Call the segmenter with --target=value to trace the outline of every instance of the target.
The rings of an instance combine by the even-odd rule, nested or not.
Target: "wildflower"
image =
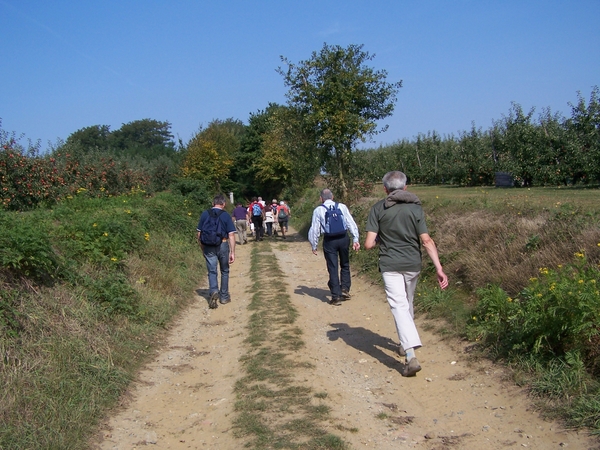
[[[189,217],[190,216],[193,214],[190,212],[187,213]]]
[[[118,261],[116,257],[111,257],[111,261],[115,262]]]
[[[477,321],[477,317],[475,316],[474,316],[471,318],[475,321]]]
[[[596,280],[594,279],[593,279],[589,281],[591,282],[589,283],[596,284]]]
[[[563,266],[564,265],[560,264],[557,266],[559,269],[563,267]]]
[[[131,214],[131,210],[128,209],[124,211],[127,212],[125,213]]]
[[[556,285],[554,284],[556,283],[552,283],[549,288],[550,291],[553,291],[554,290]]]
[[[575,256],[579,258],[583,258],[584,256],[584,255],[583,251],[579,252],[574,253],[574,257]]]
[[[537,296],[536,297],[540,298],[543,296],[541,295],[543,294],[539,293],[535,295]]]
[[[537,281],[537,278],[536,277],[532,277],[528,280],[531,282]]]
[[[583,284],[584,282],[584,280],[583,279],[579,279],[578,282],[579,284]]]
[[[103,236],[107,237],[105,236],[108,236],[108,234],[109,233],[105,232],[104,231]]]
[[[547,275],[549,272],[547,268],[543,267],[544,268],[540,268],[539,271],[542,274]]]
[[[94,222],[92,226],[94,227],[97,227],[97,224],[95,223]]]
[[[144,235],[144,239],[147,241],[149,241],[150,240],[150,236],[148,232],[147,231]]]
[[[508,297],[507,300],[507,302],[511,302],[514,300],[510,297]]]

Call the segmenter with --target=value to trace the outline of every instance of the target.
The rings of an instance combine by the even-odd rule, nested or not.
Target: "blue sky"
[[[91,125],[109,125],[113,131],[125,123],[146,118],[171,122],[173,135],[187,142],[199,128],[214,119],[235,118],[247,123],[249,115],[263,109],[271,102],[285,103],[285,88],[282,77],[276,73],[282,55],[295,62],[307,59],[324,45],[364,44],[364,50],[376,55],[370,67],[388,72],[388,82],[403,80],[394,114],[385,121],[389,131],[378,135],[370,146],[387,144],[434,130],[445,136],[470,129],[472,123],[486,129],[509,112],[512,101],[541,114],[543,107],[570,116],[569,102],[576,103],[578,90],[587,101],[593,86],[600,85],[600,0],[556,1],[499,0],[346,1],[312,0],[297,1],[199,0],[79,0],[0,0],[0,56],[3,66],[0,75],[0,115],[3,129],[42,143],[42,149],[77,130]]]

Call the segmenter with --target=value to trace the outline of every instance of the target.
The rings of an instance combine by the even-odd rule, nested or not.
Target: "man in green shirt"
[[[435,243],[429,235],[420,201],[416,195],[406,191],[407,175],[398,171],[387,172],[382,180],[387,197],[373,205],[367,218],[365,249],[371,249],[379,244],[379,268],[383,278],[387,297],[395,322],[401,346],[406,354],[406,361],[400,372],[404,376],[413,376],[422,369],[415,355],[415,349],[422,346],[414,321],[413,301],[418,279],[422,265],[420,248],[422,244],[435,266],[440,287],[444,290],[448,285],[448,279],[442,268]]]

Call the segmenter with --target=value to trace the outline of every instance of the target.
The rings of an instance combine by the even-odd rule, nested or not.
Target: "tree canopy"
[[[393,83],[388,83],[386,70],[376,71],[367,65],[375,56],[363,51],[363,45],[350,45],[346,48],[324,44],[320,52],[313,52],[310,59],[294,64],[282,55],[281,60],[287,67],[286,71],[280,67],[278,71],[284,78],[284,83],[289,89],[287,95],[289,106],[296,109],[304,119],[304,125],[315,138],[315,145],[321,166],[331,177],[341,191],[341,196],[346,197],[348,184],[353,182],[349,177],[352,160],[352,153],[358,142],[365,142],[374,135],[387,129],[387,127],[377,128],[377,121],[390,116],[394,109],[397,92],[402,85],[401,81]]]
[[[214,120],[205,128],[200,127],[199,131],[188,144],[187,151],[182,170],[184,176],[209,182],[218,189],[221,184],[228,179],[230,171],[239,152],[241,140],[245,131],[245,127],[241,121],[230,118],[225,120]]]

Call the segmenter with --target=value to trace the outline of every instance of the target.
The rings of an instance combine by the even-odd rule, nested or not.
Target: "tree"
[[[87,152],[94,150],[106,151],[109,147],[110,130],[110,126],[104,125],[94,125],[80,129],[71,134],[66,140],[66,144],[74,145]]]
[[[576,105],[570,104],[572,112],[571,118],[566,121],[566,125],[571,137],[570,141],[573,142],[572,154],[573,160],[570,165],[570,174],[574,183],[581,181],[587,183],[591,181],[598,182],[600,179],[600,147],[600,89],[596,85],[592,90],[587,106],[580,92],[578,92],[578,101]]]
[[[123,124],[120,129],[113,132],[111,137],[115,148],[123,149],[141,146],[148,149],[157,146],[170,146],[174,145],[173,140],[173,136],[170,131],[171,125],[169,122],[165,122],[149,119],[142,119]]]
[[[349,185],[353,182],[348,176],[352,161],[352,153],[359,141],[363,142],[387,128],[378,129],[376,122],[392,114],[398,89],[402,86],[402,82],[387,83],[387,71],[376,71],[365,65],[375,57],[362,50],[363,45],[349,45],[346,49],[339,46],[329,46],[325,43],[320,52],[313,52],[311,58],[295,65],[282,55],[281,59],[287,66],[287,70],[278,67],[278,73],[284,77],[284,83],[289,89],[287,96],[289,106],[297,110],[304,119],[304,125],[315,138],[315,145],[321,167],[329,174],[340,189],[342,198],[347,195]]]
[[[188,144],[187,153],[183,164],[182,171],[184,176],[210,182],[216,190],[220,190],[222,181],[226,181],[240,148],[241,140],[245,130],[245,126],[239,120],[229,119],[224,121],[214,120],[205,128],[200,127],[199,131]]]

